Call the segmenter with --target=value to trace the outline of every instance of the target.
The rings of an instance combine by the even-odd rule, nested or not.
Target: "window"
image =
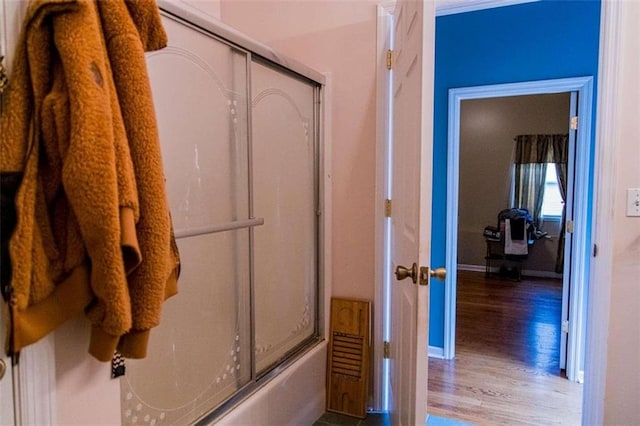
[[[542,213],[543,217],[554,217],[561,218],[564,203],[560,192],[557,177],[555,163],[547,163],[546,175],[542,208]]]

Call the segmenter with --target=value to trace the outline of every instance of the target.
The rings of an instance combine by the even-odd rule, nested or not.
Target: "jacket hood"
[[[145,52],[155,51],[164,48],[167,44],[167,36],[162,25],[160,15],[155,0],[130,0],[124,2],[133,21],[139,33]]]
[[[78,4],[78,0],[30,0],[24,19],[25,25],[25,29],[34,24],[35,24],[45,17],[50,14],[63,12],[73,10]]]
[[[145,52],[155,51],[164,48],[167,44],[167,36],[162,25],[158,7],[155,0],[97,0],[103,25],[106,20],[115,23],[131,20],[137,30]],[[83,4],[89,3],[93,0],[32,0],[29,5],[26,14],[27,25],[31,25],[34,21],[38,21],[51,14],[72,11]],[[114,36],[122,35],[119,30],[127,27],[122,25],[105,26],[105,39],[109,39]],[[107,33],[107,27],[116,33]]]

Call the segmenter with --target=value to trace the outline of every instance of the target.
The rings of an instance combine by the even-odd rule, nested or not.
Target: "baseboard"
[[[562,279],[564,275],[549,271],[527,270],[526,269],[521,272],[522,276],[536,277],[545,278]],[[457,266],[457,270],[477,272],[485,272],[487,268],[483,265],[459,264]],[[499,272],[499,267],[492,267],[490,270],[491,273],[495,273]]]
[[[482,265],[462,264],[458,264],[457,266],[457,270],[469,271],[478,272],[485,272],[486,268],[486,267]]]
[[[444,348],[432,346],[428,346],[428,356],[433,358],[444,359]]]

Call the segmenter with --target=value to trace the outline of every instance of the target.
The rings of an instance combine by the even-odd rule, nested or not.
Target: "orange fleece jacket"
[[[22,174],[15,201],[17,224],[8,246],[11,263],[9,352],[16,352],[45,335],[67,319],[85,310],[93,324],[89,352],[102,361],[108,361],[119,343],[125,356],[142,357],[146,354],[146,339],[150,328],[158,324],[162,300],[175,293],[179,260],[173,239],[163,180],[158,138],[144,57],[144,49],[153,50],[165,47],[166,38],[155,3],[151,0],[132,2],[121,0],[33,0],[29,5],[3,109],[0,146],[0,171],[3,175]],[[128,67],[114,66],[107,47],[115,43],[130,60]],[[112,18],[119,20],[115,25],[104,24]],[[121,86],[127,85],[130,93],[123,94]]]

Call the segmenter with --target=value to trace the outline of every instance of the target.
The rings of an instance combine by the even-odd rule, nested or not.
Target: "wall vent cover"
[[[368,393],[370,355],[370,301],[332,298],[331,305],[331,325],[328,358],[328,369],[327,410],[333,412],[364,418],[366,414]]]

